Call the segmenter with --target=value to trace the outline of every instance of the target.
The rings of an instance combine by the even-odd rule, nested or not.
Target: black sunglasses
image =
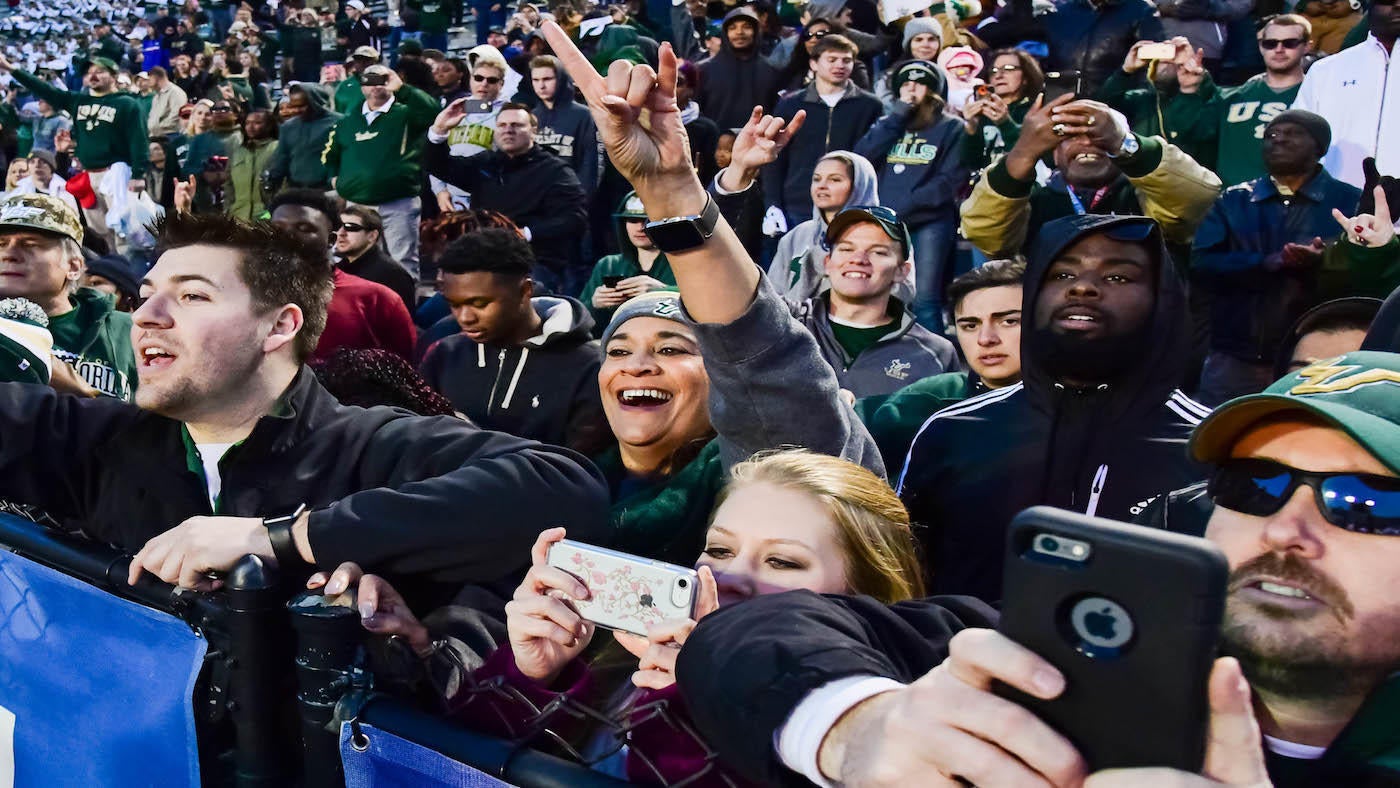
[[[1307,39],[1295,37],[1283,39],[1265,38],[1259,40],[1261,50],[1271,50],[1281,46],[1290,50],[1298,48],[1304,44]]]
[[[342,229],[348,232],[356,233],[365,231],[366,227],[361,224],[348,222],[344,222],[339,225],[339,229]]]
[[[476,74],[472,74],[472,81],[477,82],[484,82],[488,84],[496,84],[502,81],[501,77],[488,76]]]
[[[1216,505],[1248,515],[1267,516],[1279,511],[1301,484],[1312,488],[1317,509],[1329,523],[1349,531],[1366,534],[1400,535],[1400,478],[1364,473],[1325,473],[1307,472],[1270,460],[1251,458],[1229,459],[1216,469],[1208,484],[1209,495]]]
[[[803,36],[803,40],[821,39],[830,33],[830,31],[822,30],[823,31],[808,32],[804,32]]]

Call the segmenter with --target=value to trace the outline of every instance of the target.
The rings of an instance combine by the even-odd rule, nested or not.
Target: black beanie
[[[904,64],[896,71],[891,84],[892,90],[897,95],[902,84],[910,81],[922,84],[929,88],[930,92],[934,95],[947,100],[946,78],[941,67],[934,63],[924,60],[912,60]]]
[[[1266,126],[1265,131],[1280,123],[1291,123],[1302,127],[1314,140],[1318,146],[1318,158],[1320,159],[1330,149],[1331,135],[1330,126],[1325,118],[1310,111],[1299,109],[1291,109],[1280,113],[1270,120]]]

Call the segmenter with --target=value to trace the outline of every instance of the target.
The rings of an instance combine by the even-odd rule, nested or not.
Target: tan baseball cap
[[[0,199],[0,230],[7,228],[18,228],[35,230],[67,237],[81,244],[84,235],[79,218],[74,210],[59,198],[44,194],[22,194]]]

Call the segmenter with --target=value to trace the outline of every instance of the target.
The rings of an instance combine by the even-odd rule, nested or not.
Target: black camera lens
[[[681,588],[688,588],[688,580],[683,578],[678,580],[678,586]]]
[[[1040,538],[1040,546],[1042,550],[1053,553],[1058,552],[1060,548],[1058,541],[1049,536]]]

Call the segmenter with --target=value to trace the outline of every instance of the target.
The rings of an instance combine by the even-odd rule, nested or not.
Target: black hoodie
[[[569,163],[573,168],[586,192],[592,194],[597,187],[601,177],[599,163],[603,154],[602,145],[589,109],[574,100],[574,85],[562,66],[556,68],[557,81],[553,108],[549,107],[540,99],[532,111],[538,125],[534,137],[536,145],[546,148]]]
[[[1191,430],[1209,411],[1175,388],[1184,375],[1190,349],[1185,289],[1162,245],[1152,323],[1139,364],[1116,383],[1081,392],[1056,382],[1028,347],[1023,333],[1022,383],[978,396],[933,415],[913,442],[900,482],[900,493],[916,524],[931,576],[931,593],[970,594],[989,601],[999,600],[1005,529],[1016,513],[1032,505],[1045,504],[1127,521],[1153,496],[1203,479],[1204,470],[1189,459],[1184,447]],[[1023,299],[1023,326],[1035,326],[1035,302],[1049,266],[1063,250],[1081,237],[1143,218],[1081,215],[1045,224],[1031,252]],[[1154,231],[1146,243],[1161,245],[1160,231]]]
[[[419,370],[426,382],[448,398],[454,407],[480,426],[553,445],[592,448],[600,430],[607,430],[597,376],[602,356],[598,342],[592,338],[593,319],[581,303],[571,298],[535,297],[531,303],[543,322],[540,334],[516,346],[477,343],[462,333],[440,340],[429,349]]]
[[[741,53],[734,51],[724,33],[721,50],[712,58],[699,65],[700,78],[696,97],[703,115],[713,120],[720,129],[741,128],[748,120],[755,105],[762,105],[767,112],[776,104],[780,72],[766,61],[760,53],[762,34],[757,14],[748,6],[737,8],[725,15],[722,27],[726,29],[735,18],[746,18],[752,21],[757,32],[753,48]]]

